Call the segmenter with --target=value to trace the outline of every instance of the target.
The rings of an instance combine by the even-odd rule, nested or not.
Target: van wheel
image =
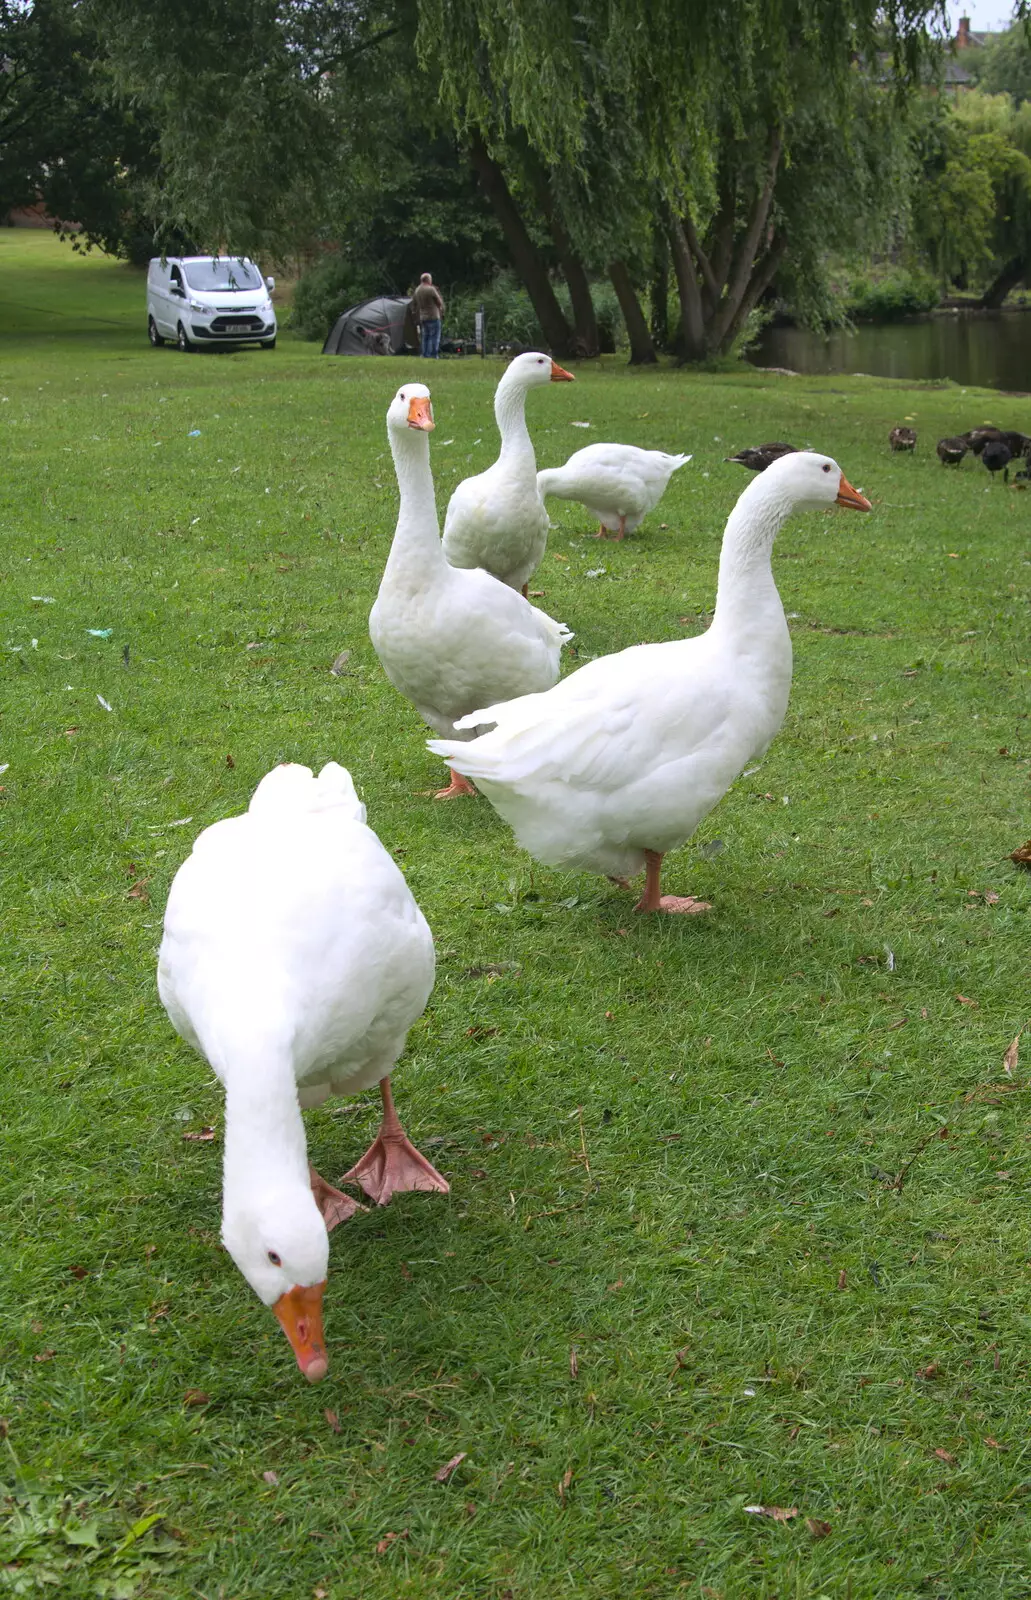
[[[185,353],[193,351],[195,347],[188,337],[183,325],[180,321],[177,325],[177,344],[180,351]]]
[[[151,315],[148,319],[148,336],[151,346],[156,348],[164,345],[165,340],[159,333],[154,319]]]

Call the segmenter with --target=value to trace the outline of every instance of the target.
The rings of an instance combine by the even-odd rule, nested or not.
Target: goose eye
[[[829,464],[826,464],[822,467],[823,473],[828,473],[832,470]]]
[[[281,1258],[275,1251],[269,1250],[267,1253],[269,1262],[277,1267],[282,1265]]]
[[[403,401],[406,399],[406,395],[402,391],[399,396],[399,400]]]

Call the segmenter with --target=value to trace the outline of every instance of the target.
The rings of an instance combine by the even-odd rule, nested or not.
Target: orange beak
[[[324,1378],[328,1370],[328,1361],[325,1349],[322,1319],[322,1299],[326,1285],[324,1281],[308,1287],[295,1286],[276,1301],[273,1310],[293,1349],[300,1369],[309,1382],[316,1382]]]
[[[561,367],[553,359],[551,369],[551,381],[575,381],[574,375]]]
[[[408,426],[423,431],[432,431],[435,426],[433,419],[430,398],[420,397],[413,397],[409,404]]]
[[[872,507],[870,501],[850,484],[842,473],[840,479],[839,490],[835,503],[845,507],[866,511],[870,511]]]

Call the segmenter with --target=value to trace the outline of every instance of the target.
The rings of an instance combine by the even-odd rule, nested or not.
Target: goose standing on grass
[[[762,756],[780,727],[787,708],[792,671],[791,639],[771,569],[772,542],[793,511],[841,505],[869,511],[870,503],[847,482],[836,461],[807,451],[783,457],[749,483],[728,520],[723,540],[715,612],[708,632],[688,640],[640,645],[587,663],[548,692],[476,710],[458,726],[496,725],[465,748],[448,740],[430,740],[430,748],[475,780],[530,854],[548,865],[602,873],[620,882],[645,868],[646,884],[637,911],[698,912],[710,908],[695,898],[660,895],[662,856],[686,841],[750,761]]]
[[[612,443],[598,443],[575,452],[561,468],[545,469],[537,473],[537,485],[543,500],[550,496],[582,503],[599,522],[597,537],[604,538],[610,531],[618,541],[639,525],[646,514],[658,504],[674,472],[691,460],[691,455],[672,454]]]
[[[936,448],[937,454],[943,465],[959,465],[964,458],[969,448],[968,440],[962,436],[949,436],[938,441]]]
[[[443,548],[448,563],[461,569],[482,568],[526,596],[529,578],[543,559],[550,521],[537,485],[536,461],[524,414],[528,390],[554,382],[573,381],[574,376],[541,352],[526,352],[514,358],[501,378],[495,394],[494,409],[501,440],[500,456],[488,470],[459,482],[452,495],[445,518]]]
[[[892,428],[889,435],[889,442],[891,450],[895,453],[915,451],[918,438],[916,430],[903,425],[899,425]]]
[[[413,382],[401,387],[387,411],[388,434],[400,493],[398,521],[392,547],[369,622],[371,641],[388,678],[438,734],[461,739],[473,738],[474,731],[458,732],[456,724],[478,705],[548,689],[558,680],[561,646],[573,634],[529,603],[521,594],[484,570],[453,567],[445,558],[440,539],[429,456],[428,433],[434,426],[428,388]],[[452,768],[450,785],[435,796],[441,799],[476,793],[473,784]]]
[[[158,972],[159,994],[177,1032],[206,1058],[226,1089],[222,1238],[237,1267],[282,1325],[305,1377],[317,1382],[328,1370],[321,1316],[328,1261],[328,1230],[358,1209],[356,1202],[327,1183],[308,1163],[302,1109],[380,1083],[384,1113],[381,1131],[367,1153],[342,1181],[357,1183],[381,1205],[402,1190],[448,1190],[448,1184],[407,1140],[393,1107],[389,1075],[434,987],[433,937],[399,869],[366,823],[348,771],[331,762],[315,778],[309,768],[289,763],[273,770],[258,785],[247,812],[206,828],[174,879],[167,903]]]

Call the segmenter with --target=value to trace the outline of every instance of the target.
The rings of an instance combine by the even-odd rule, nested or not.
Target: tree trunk
[[[1000,308],[1009,292],[1019,284],[1027,275],[1031,266],[1027,258],[1020,256],[1010,260],[985,292],[980,302],[981,307],[987,309],[996,309]]]
[[[783,235],[773,239],[763,259],[757,263],[750,282],[736,312],[729,323],[722,348],[728,351],[739,335],[750,312],[756,306],[770,284],[787,250],[787,240]]]
[[[617,296],[627,329],[631,351],[629,365],[656,364],[657,357],[651,335],[627,266],[622,260],[614,260],[609,267],[609,275]]]
[[[573,334],[552,288],[545,262],[531,239],[510,192],[503,170],[490,154],[480,135],[473,132],[468,145],[470,161],[502,229],[514,267],[529,293],[545,339],[555,354],[565,357],[575,354]]]
[[[689,249],[683,227],[679,219],[675,217],[670,222],[669,236],[681,310],[681,346],[679,354],[682,361],[703,361],[708,354],[701,293],[697,279],[694,262]]]
[[[600,351],[600,339],[596,315],[585,268],[572,243],[555,199],[549,174],[530,156],[531,177],[540,208],[549,226],[561,269],[570,292],[578,354],[587,357],[596,357]]]
[[[668,313],[669,281],[669,253],[668,242],[661,230],[657,227],[654,232],[652,277],[649,288],[651,333],[654,345],[660,349],[667,349],[669,342]]]
[[[730,327],[737,317],[753,275],[768,221],[783,145],[779,130],[771,129],[768,141],[766,177],[753,209],[747,230],[737,249],[726,289],[715,317],[711,340],[712,349],[720,352],[728,347]]]

